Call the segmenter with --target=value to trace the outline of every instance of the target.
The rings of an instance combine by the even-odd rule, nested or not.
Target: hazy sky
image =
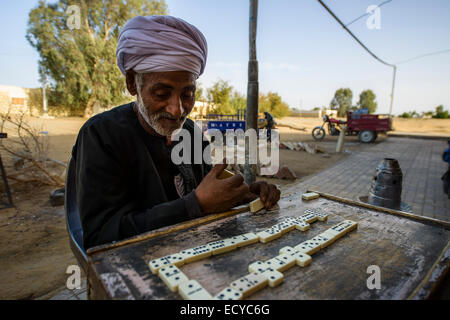
[[[343,87],[351,88],[354,96],[353,103],[357,102],[360,92],[371,88],[377,96],[378,113],[388,113],[392,81],[392,68],[378,62],[356,43],[316,0],[259,0],[257,46],[260,71],[260,92],[277,91],[292,108],[310,109],[317,106],[328,106],[336,89]],[[368,16],[348,26],[357,37],[381,59],[393,64],[427,53],[450,49],[450,0],[393,0],[380,8],[380,29],[369,29],[366,24]],[[199,80],[204,87],[219,79],[227,80],[236,90],[246,94],[248,51],[248,0],[167,0],[170,14],[182,18],[198,27],[208,40],[209,54],[206,70]],[[412,110],[425,111],[433,109],[440,104],[450,109],[450,52],[415,60],[398,66],[394,103],[394,114]],[[39,86],[37,70],[38,55],[25,39],[29,9],[37,5],[38,0],[22,0],[18,1],[0,1],[0,35],[4,42],[0,49],[0,84],[33,87]],[[325,2],[345,24],[366,13],[368,5],[378,5],[386,0],[325,0]]]

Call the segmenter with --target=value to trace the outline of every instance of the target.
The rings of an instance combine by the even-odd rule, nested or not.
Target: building
[[[208,114],[210,109],[210,105],[205,101],[196,101],[192,110],[190,114],[189,115],[190,118],[195,120],[196,119],[200,119],[204,118]]]
[[[30,89],[14,86],[0,85],[0,113],[7,113],[9,109],[11,114],[25,113],[29,113],[28,98],[28,90]]]

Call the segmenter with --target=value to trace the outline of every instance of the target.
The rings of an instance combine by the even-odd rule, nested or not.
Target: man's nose
[[[169,101],[169,103],[166,108],[166,111],[171,114],[171,115],[177,119],[181,118],[182,114],[184,113],[184,109],[182,105],[181,97],[177,95],[174,95]]]

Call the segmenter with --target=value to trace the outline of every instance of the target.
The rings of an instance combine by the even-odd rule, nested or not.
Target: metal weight
[[[397,159],[385,158],[380,162],[375,171],[368,197],[368,203],[378,206],[394,209],[401,209],[402,179],[403,175]]]

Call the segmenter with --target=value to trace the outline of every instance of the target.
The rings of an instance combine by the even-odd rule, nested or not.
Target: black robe
[[[198,217],[203,215],[193,191],[212,167],[202,160],[202,164],[187,164],[173,165],[170,161],[170,150],[164,150],[163,138],[157,138],[146,132],[139,122],[131,102],[92,117],[81,128],[71,154],[76,163],[76,177],[77,199],[83,231],[83,244],[85,249],[94,246],[131,237],[138,234]],[[179,171],[184,182],[184,195],[180,198],[174,191],[172,176]],[[191,133],[191,154],[193,159],[194,141],[194,122],[188,118],[183,127]],[[202,142],[202,151],[207,146],[208,142]],[[176,141],[171,147],[176,146]]]

